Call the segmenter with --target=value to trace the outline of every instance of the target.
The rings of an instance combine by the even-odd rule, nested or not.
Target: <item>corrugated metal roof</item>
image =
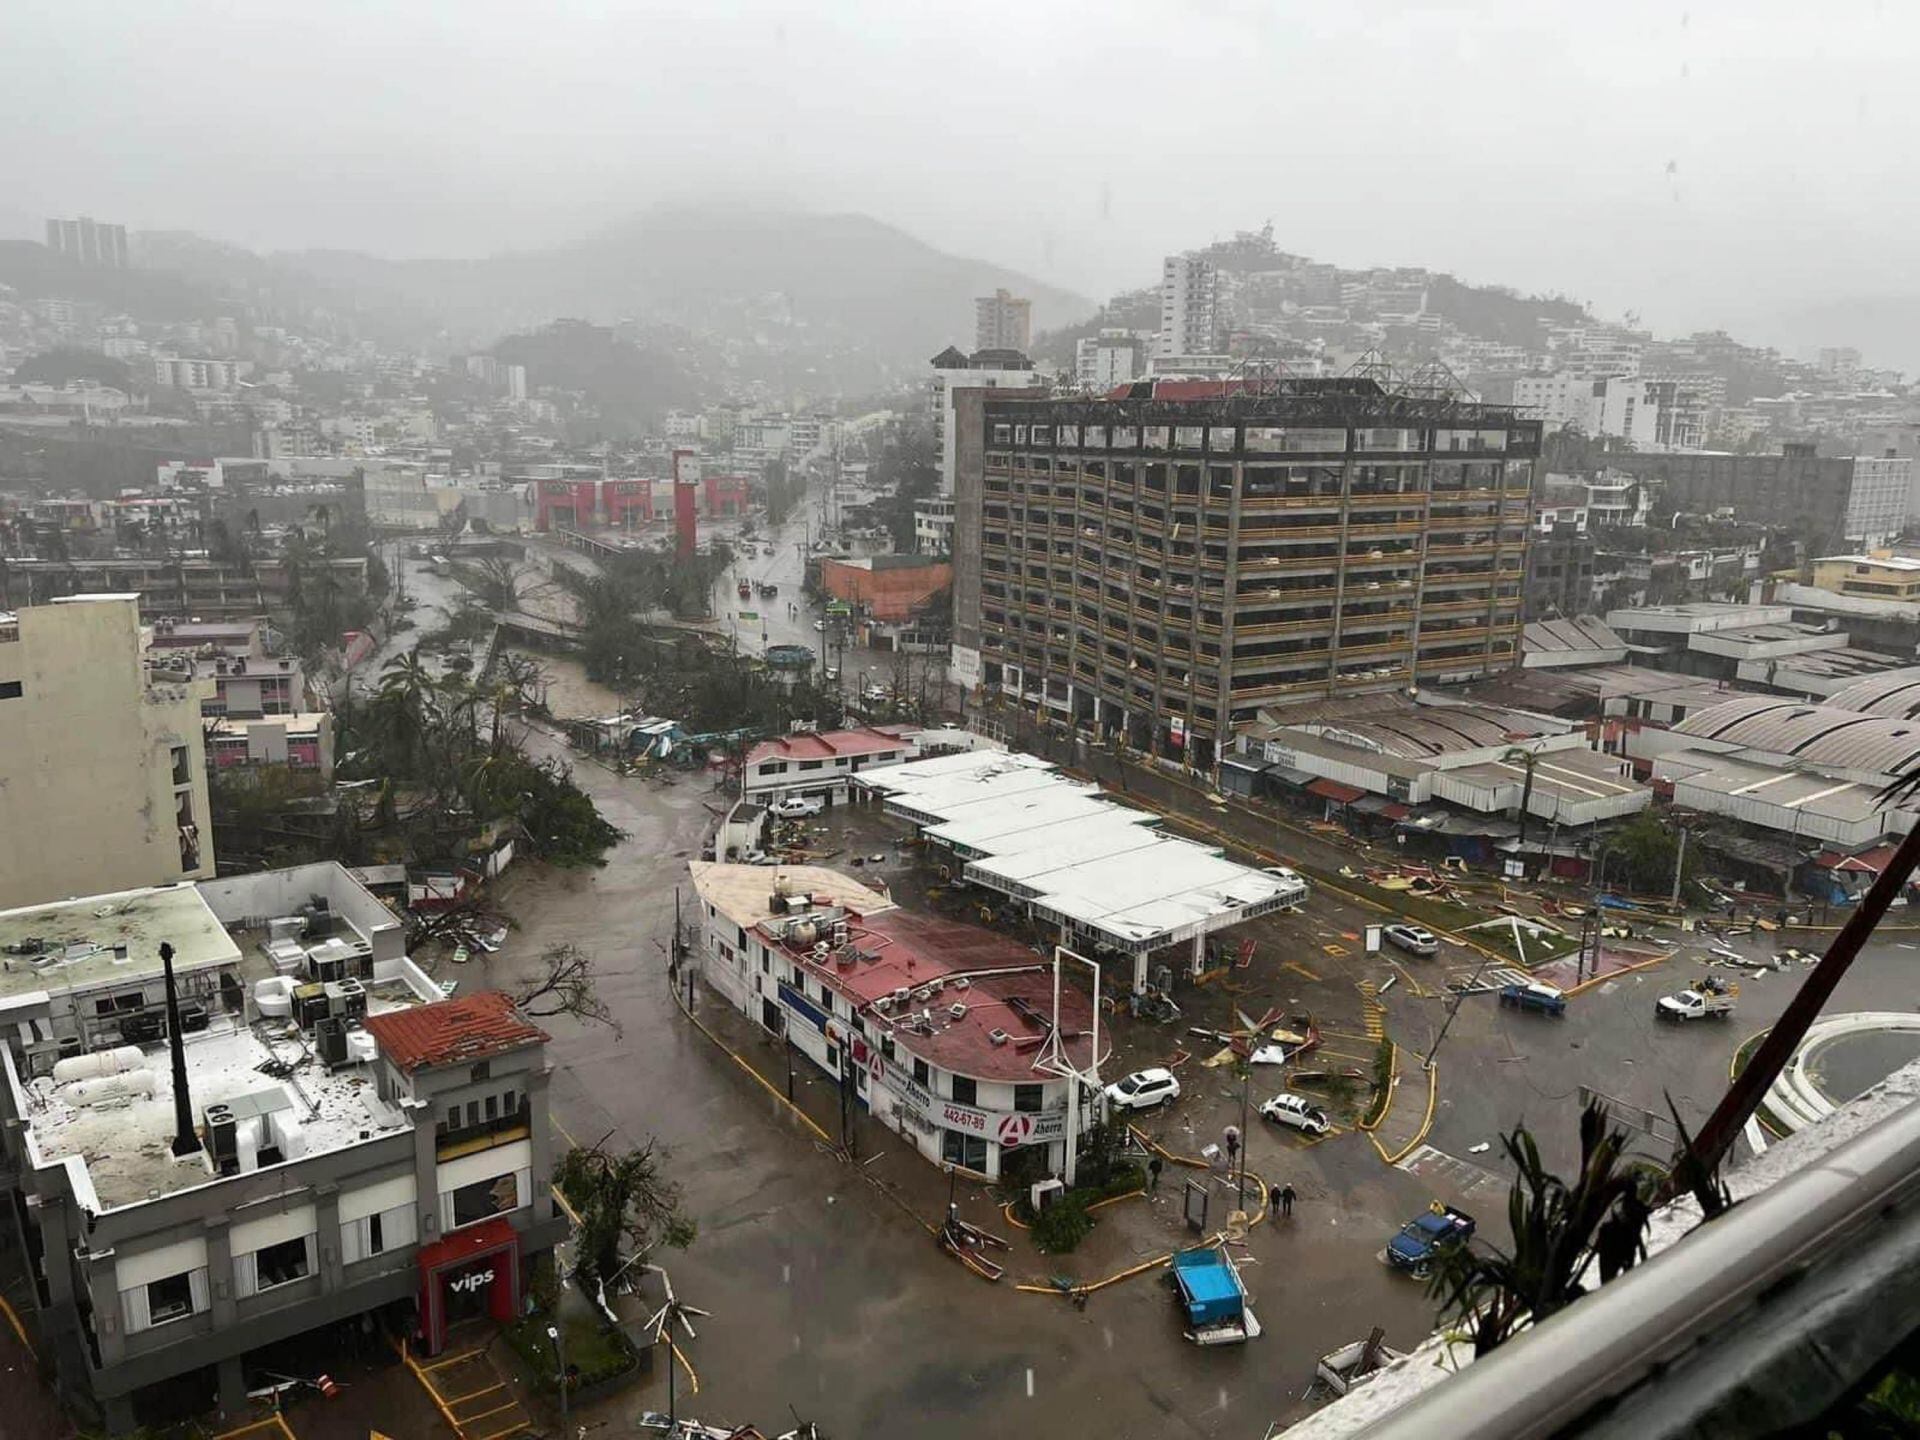
[[[1594,615],[1536,621],[1528,624],[1523,628],[1522,643],[1523,651],[1538,653],[1603,650],[1608,651],[1624,651],[1627,642],[1600,617]]]
[[[1868,714],[1832,705],[1813,705],[1777,697],[1755,697],[1730,700],[1697,713],[1675,727],[1677,733],[1851,770],[1890,775],[1903,773],[1920,763],[1920,724],[1906,718]]]
[[[1898,671],[1857,682],[1834,693],[1827,702],[1834,707],[1887,716],[1913,719],[1920,715],[1920,669],[1904,668]]]

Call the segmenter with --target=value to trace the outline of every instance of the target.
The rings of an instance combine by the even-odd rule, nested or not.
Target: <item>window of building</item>
[[[194,1310],[191,1279],[187,1272],[151,1282],[146,1288],[149,1319],[150,1325],[157,1325],[190,1315]]]
[[[502,1105],[503,1113],[510,1115],[516,1114],[518,1110],[516,1090],[508,1089],[503,1092]]]
[[[0,699],[22,698],[23,694],[23,684],[19,681],[0,681]]]
[[[310,1237],[303,1236],[268,1246],[255,1252],[256,1290],[262,1291],[305,1278],[311,1271],[308,1249]]]
[[[484,1082],[490,1078],[490,1062],[483,1061],[475,1064],[470,1068],[469,1079],[470,1083]]]
[[[1024,1112],[1036,1112],[1042,1109],[1043,1086],[1039,1084],[1016,1084],[1014,1088],[1014,1110]]]
[[[786,767],[785,762],[765,762],[758,766],[758,773],[762,775],[773,775],[785,773]]]
[[[366,1250],[367,1255],[377,1255],[385,1250],[383,1215],[376,1213],[366,1218],[367,1233]]]
[[[517,1209],[523,1203],[519,1194],[518,1176],[511,1173],[474,1182],[454,1190],[448,1197],[451,1203],[451,1226],[455,1228],[475,1223]]]
[[[984,1171],[987,1164],[988,1141],[985,1137],[969,1135],[947,1129],[943,1134],[942,1161],[976,1171]]]
[[[799,762],[798,769],[801,771],[817,771],[823,768],[824,761],[820,760],[812,760]]]
[[[915,1081],[924,1086],[929,1084],[930,1078],[929,1067],[924,1060],[916,1058],[913,1062],[913,1076]]]
[[[490,1122],[498,1119],[498,1096],[490,1095],[485,1098],[485,1119]]]
[[[952,1099],[958,1103],[970,1105],[977,1103],[977,1083],[973,1078],[955,1075],[952,1081]]]

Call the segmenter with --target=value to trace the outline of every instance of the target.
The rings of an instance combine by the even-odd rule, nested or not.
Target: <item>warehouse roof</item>
[[[1590,658],[1607,657],[1617,660],[1624,658],[1627,642],[1598,616],[1579,616],[1532,622],[1523,627],[1522,648],[1524,654],[1551,657],[1555,664],[1578,664]]]
[[[1920,717],[1920,667],[1907,667],[1860,681],[1834,693],[1826,703],[1834,707],[1891,717],[1908,718]]]
[[[1843,823],[1864,822],[1892,808],[1881,798],[1878,786],[1836,780],[1820,775],[1727,759],[1710,769],[1675,779],[1675,803],[1687,803],[1687,792],[1699,792],[1732,798],[1752,800],[1770,806],[1821,816]]]
[[[1688,717],[1675,732],[1759,751],[1852,770],[1890,775],[1903,773],[1920,763],[1920,722],[1858,712],[1829,705],[1814,705],[1778,697],[1756,697],[1730,700]]]

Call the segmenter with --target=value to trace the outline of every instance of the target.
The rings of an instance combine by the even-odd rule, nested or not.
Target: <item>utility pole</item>
[[[1688,831],[1682,826],[1679,830],[1679,841],[1672,885],[1671,903],[1677,910],[1680,905],[1684,864],[1688,837]]]
[[[1243,1084],[1240,1135],[1237,1158],[1238,1166],[1238,1207],[1244,1211],[1246,1204],[1246,1172],[1245,1163],[1250,1140],[1250,1132],[1248,1128],[1250,1080],[1252,1071],[1252,1063],[1250,1057],[1240,1064]]]
[[[1435,1056],[1449,1029],[1467,993],[1475,987],[1490,958],[1483,954],[1479,965],[1465,987],[1454,993],[1442,1026],[1422,1062],[1422,1069],[1431,1071]]]

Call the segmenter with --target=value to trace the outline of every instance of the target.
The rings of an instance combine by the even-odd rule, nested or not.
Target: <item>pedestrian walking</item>
[[[1240,1145],[1240,1133],[1238,1127],[1233,1125],[1229,1125],[1225,1128],[1224,1140],[1228,1164],[1232,1165],[1237,1157]]]
[[[1161,1158],[1157,1155],[1150,1158],[1147,1166],[1149,1177],[1149,1192],[1157,1191],[1157,1187],[1160,1181],[1163,1165]]]
[[[1289,1182],[1283,1186],[1279,1193],[1280,1206],[1283,1218],[1290,1218],[1296,1196],[1293,1188]]]

